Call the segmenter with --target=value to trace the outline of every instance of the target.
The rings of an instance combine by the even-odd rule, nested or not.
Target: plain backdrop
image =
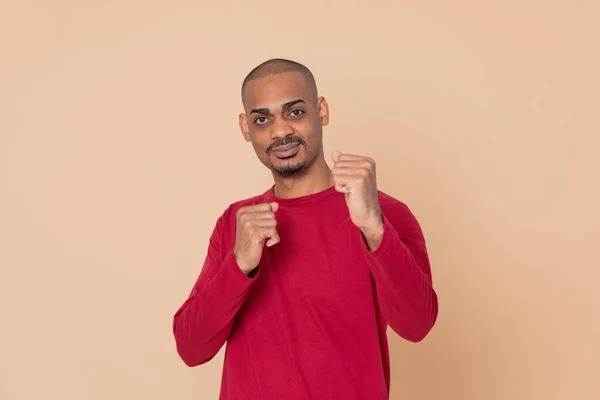
[[[423,343],[407,343],[390,332],[393,400],[600,400],[599,225],[599,106],[598,7],[591,1],[373,1],[309,0],[302,2],[254,1],[4,1],[0,8],[0,400],[218,399],[222,352],[209,364],[191,370],[177,358],[171,328],[173,314],[185,299],[200,270],[214,221],[231,202],[263,192],[273,181],[237,128],[240,82],[253,66],[271,57],[287,57],[304,63],[314,71],[320,91],[330,103],[331,123],[325,130],[325,149],[368,155],[377,160],[379,188],[408,204],[421,223],[428,242],[440,308],[438,323]]]

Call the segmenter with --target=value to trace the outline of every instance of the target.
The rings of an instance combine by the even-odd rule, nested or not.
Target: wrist
[[[234,251],[234,257],[237,265],[240,269],[244,275],[248,276],[252,274],[253,270],[257,267],[253,266],[255,267],[250,266],[246,263],[240,258],[238,257],[237,252]]]
[[[244,275],[249,276],[247,277],[251,276],[256,267],[247,267],[245,264],[241,263],[238,262],[237,264],[240,269]]]
[[[363,237],[370,250],[373,251],[378,247],[382,240],[384,232],[384,223],[383,216],[380,212],[379,214],[371,219],[368,224],[367,224],[360,229]]]

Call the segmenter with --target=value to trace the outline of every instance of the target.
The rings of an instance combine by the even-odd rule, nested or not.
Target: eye
[[[254,120],[254,123],[260,125],[265,123],[266,121],[266,117],[262,116],[258,117]]]
[[[294,117],[298,117],[305,113],[304,112],[304,111],[300,109],[295,109],[290,112],[290,115]]]

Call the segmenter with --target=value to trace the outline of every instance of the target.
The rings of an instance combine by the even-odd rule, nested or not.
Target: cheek
[[[314,149],[318,147],[322,138],[322,133],[319,126],[314,126],[314,124],[306,124],[305,126],[299,127],[298,131],[299,135],[305,139],[310,149]]]
[[[269,163],[269,156],[267,155],[265,150],[269,143],[266,143],[258,138],[254,137],[251,141],[254,150],[257,156],[262,163],[266,165]]]
[[[251,142],[254,149],[257,153],[257,154],[264,153],[264,149],[265,147],[261,142],[254,139]]]
[[[250,141],[252,144],[254,148],[262,148],[264,149],[268,144],[269,136],[268,132],[265,131],[267,130],[253,130],[250,134]]]

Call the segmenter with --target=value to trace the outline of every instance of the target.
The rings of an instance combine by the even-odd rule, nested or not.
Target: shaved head
[[[313,74],[306,66],[294,61],[280,58],[273,58],[262,63],[257,66],[251,71],[248,73],[243,82],[241,91],[242,99],[244,99],[246,87],[249,82],[256,79],[274,75],[287,72],[299,72],[304,78],[307,85],[315,95],[315,100],[318,95],[316,83]]]
[[[238,115],[241,133],[247,142],[251,142],[259,160],[280,178],[298,177],[312,170],[315,166],[326,167],[323,151],[322,135],[324,126],[328,124],[329,114],[327,102],[324,97],[318,95],[314,77],[310,70],[298,62],[278,58],[268,60],[255,67],[244,79],[241,92],[244,111]]]

